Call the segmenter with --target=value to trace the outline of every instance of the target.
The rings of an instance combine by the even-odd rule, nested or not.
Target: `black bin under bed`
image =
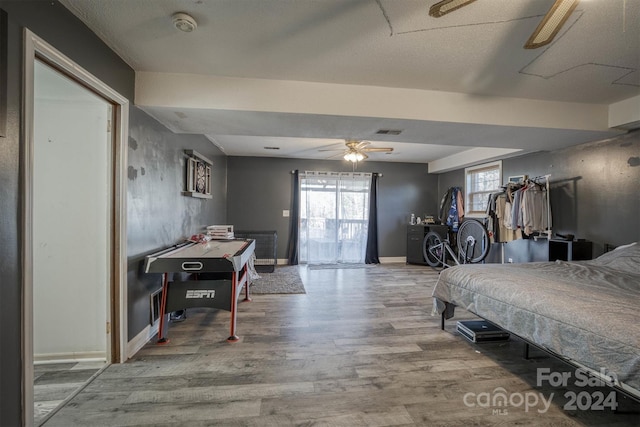
[[[255,239],[255,253],[256,259],[254,264],[257,272],[274,272],[277,261],[277,231],[246,231],[234,231],[234,235],[236,238],[249,239]]]

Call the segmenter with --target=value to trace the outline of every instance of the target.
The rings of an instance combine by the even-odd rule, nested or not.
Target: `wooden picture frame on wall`
[[[7,14],[4,10],[0,9],[0,137],[7,137],[7,74],[8,70],[7,65],[8,33],[7,24],[8,26]]]
[[[185,184],[185,190],[182,191],[182,195],[193,197],[211,199],[212,197],[211,191],[212,167],[212,161],[194,150],[185,150],[186,156],[187,154]]]

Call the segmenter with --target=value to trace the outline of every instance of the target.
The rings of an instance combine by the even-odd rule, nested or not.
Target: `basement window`
[[[465,206],[465,216],[476,217],[485,217],[489,195],[500,190],[502,179],[502,161],[497,161],[467,168],[465,168],[466,195]]]

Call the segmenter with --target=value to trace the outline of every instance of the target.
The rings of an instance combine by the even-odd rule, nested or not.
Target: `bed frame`
[[[577,369],[581,369],[586,372],[591,376],[600,380],[611,387],[616,391],[640,403],[640,390],[635,389],[621,382],[606,376],[599,372],[585,366],[571,359],[565,357],[555,352],[528,340],[510,331],[507,332],[519,338],[524,343],[522,357],[527,361],[530,357],[530,347],[532,346],[541,351]],[[446,311],[443,311],[440,316],[441,317],[440,324],[441,330],[445,331]],[[488,319],[482,319],[491,323]]]

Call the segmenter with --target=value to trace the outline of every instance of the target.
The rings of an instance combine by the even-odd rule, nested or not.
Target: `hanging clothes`
[[[523,193],[522,204],[522,227],[525,234],[530,235],[537,231],[543,231],[549,228],[547,215],[548,207],[548,200],[546,196],[546,192],[535,183],[530,183]]]
[[[507,242],[518,239],[540,232],[548,231],[551,226],[550,221],[548,193],[546,188],[535,180],[528,180],[523,183],[509,183],[503,186],[503,192],[495,193],[490,196],[487,214],[493,221],[494,242]]]
[[[439,219],[445,224],[451,227],[453,231],[457,231],[460,224],[464,216],[464,206],[462,189],[459,187],[450,187],[442,198],[440,208],[440,214]]]
[[[517,239],[516,231],[510,228],[511,220],[511,205],[506,194],[502,193],[496,198],[496,213],[498,228],[498,237],[497,242],[509,242]]]

